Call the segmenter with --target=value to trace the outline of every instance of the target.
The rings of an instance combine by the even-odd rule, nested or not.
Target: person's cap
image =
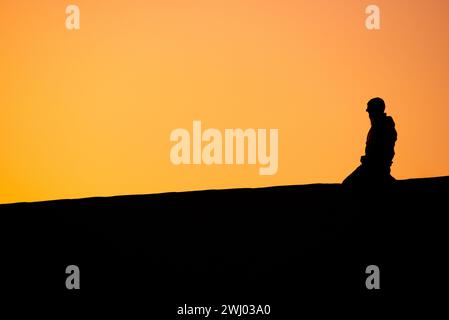
[[[371,112],[384,112],[385,110],[385,104],[384,100],[378,97],[377,97],[368,101],[366,111],[370,113]]]

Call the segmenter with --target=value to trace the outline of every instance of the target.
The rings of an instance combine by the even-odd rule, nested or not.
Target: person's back
[[[384,114],[374,123],[373,123],[367,137],[364,160],[367,165],[384,168],[389,171],[395,154],[394,149],[395,143],[397,139],[397,134],[395,128],[395,124],[392,118]]]
[[[390,175],[390,168],[395,154],[394,149],[395,143],[397,139],[397,133],[395,129],[395,124],[392,118],[384,113],[385,109],[384,101],[380,98],[373,98],[368,103],[367,111],[371,121],[371,126],[367,138],[365,151],[365,155],[361,157],[361,165],[349,176],[344,180],[343,184],[348,185],[371,185],[376,186],[391,182],[395,179]]]

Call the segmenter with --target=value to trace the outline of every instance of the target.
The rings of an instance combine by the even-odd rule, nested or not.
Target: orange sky
[[[32,1],[0,1],[0,203],[66,198],[218,188],[251,187],[274,185],[339,182],[356,167],[363,152],[369,121],[365,109],[366,101],[375,96],[384,97],[388,111],[396,121],[399,138],[392,173],[397,178],[449,175],[449,143],[447,75],[449,71],[448,1],[355,1],[229,0],[225,1],[121,0],[72,1],[48,0]],[[170,161],[170,132],[177,127],[191,129],[193,120],[201,120],[204,128],[279,128],[279,169],[275,176],[258,175],[258,165],[175,166]],[[365,28],[365,7],[373,2],[381,8],[381,31],[370,31]],[[71,3],[79,5],[81,12],[81,30],[71,32],[65,28],[65,7]]]

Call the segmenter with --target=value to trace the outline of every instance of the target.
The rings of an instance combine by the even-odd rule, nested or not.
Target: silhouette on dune
[[[371,187],[375,188],[388,186],[395,180],[390,174],[390,169],[395,153],[394,148],[397,138],[397,133],[395,129],[395,124],[392,118],[384,113],[385,109],[385,104],[383,100],[377,97],[370,100],[367,104],[367,110],[371,123],[371,127],[368,133],[366,142],[365,155],[361,157],[361,165],[343,181],[343,185],[350,187]]]

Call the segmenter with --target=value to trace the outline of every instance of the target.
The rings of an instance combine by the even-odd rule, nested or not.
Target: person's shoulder
[[[392,117],[390,116],[386,116],[386,120],[385,121],[388,126],[390,126],[395,127],[395,123]]]

